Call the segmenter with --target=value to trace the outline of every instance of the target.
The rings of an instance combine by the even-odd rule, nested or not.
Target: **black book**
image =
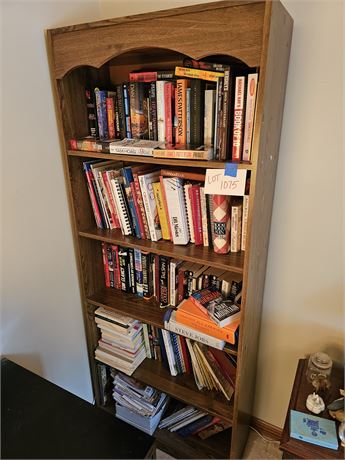
[[[204,140],[204,82],[200,80],[196,79],[191,79],[190,82],[191,93],[190,94],[190,143],[193,145],[202,145]]]
[[[164,256],[160,256],[159,259],[159,283],[160,289],[159,296],[160,306],[163,307],[167,307],[169,304],[169,269],[170,265],[169,263],[170,259],[169,258]]]
[[[134,254],[134,250],[133,248],[129,248],[128,250],[129,258],[129,275],[130,285],[130,289],[133,294],[136,294],[136,281],[135,269]]]
[[[120,274],[121,290],[125,292],[130,292],[129,267],[129,255],[127,250],[122,248],[119,248],[119,260]]]
[[[123,89],[121,84],[117,85],[116,86],[116,95],[115,120],[117,116],[118,121],[116,123],[116,137],[122,139],[126,137],[126,124],[125,111],[124,100]]]
[[[153,286],[152,265],[151,254],[142,251],[141,256],[142,254],[142,264],[143,282],[142,280],[143,286],[143,297],[145,298],[149,298],[152,296],[153,292]]]
[[[88,123],[89,131],[89,135],[95,138],[99,137],[98,129],[97,114],[97,110],[96,108],[94,90],[92,89],[86,88],[85,91],[86,101],[87,111]]]

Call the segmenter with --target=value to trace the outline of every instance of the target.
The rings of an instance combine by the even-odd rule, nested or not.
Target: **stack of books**
[[[128,293],[132,293],[147,299],[154,297],[159,302],[161,307],[178,306],[184,299],[188,299],[194,292],[203,289],[218,289],[225,300],[235,301],[239,304],[242,287],[242,275],[193,262],[188,262],[135,249],[102,242],[102,254],[106,287],[118,289]]]
[[[116,403],[116,417],[132,425],[150,435],[152,435],[156,429],[166,408],[170,398],[164,393],[160,392],[152,387],[143,385],[136,380],[117,372],[114,379],[114,385],[113,396]]]
[[[146,357],[142,325],[139,321],[104,308],[100,307],[95,312],[95,321],[101,332],[101,337],[95,352],[95,358],[99,361],[123,372],[130,376]]]
[[[129,81],[109,89],[86,88],[85,93],[90,137],[71,140],[71,147],[81,150],[97,150],[140,155],[151,155],[161,158],[176,158],[206,160],[210,159],[240,161],[250,161],[258,79],[258,68],[251,69],[243,65],[228,65],[185,59],[180,65],[171,70],[137,71],[129,73]]]
[[[170,169],[159,169],[152,165],[123,166],[123,162],[111,161],[93,160],[83,162],[83,166],[92,207],[97,227],[103,229],[120,229],[124,236],[135,236],[140,239],[153,241],[168,240],[177,245],[192,243],[198,246],[212,247],[217,252],[225,253],[245,250],[245,245],[248,215],[250,177],[247,178],[245,195],[242,197],[205,194],[205,175],[200,173]],[[217,244],[218,239],[222,240],[221,252]]]
[[[230,423],[224,422],[218,417],[206,413],[191,406],[187,406],[180,408],[181,404],[176,404],[176,406],[172,413],[159,422],[159,429],[166,429],[179,435],[185,437],[196,435],[203,439],[206,439],[213,435],[230,427]]]

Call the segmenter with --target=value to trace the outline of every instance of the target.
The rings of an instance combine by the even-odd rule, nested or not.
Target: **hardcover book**
[[[240,316],[240,310],[238,306],[231,301],[224,300],[220,292],[208,289],[202,289],[204,290],[197,291],[192,294],[190,298],[194,303],[202,312],[206,314],[220,327],[224,327],[238,320]]]
[[[290,416],[290,437],[331,449],[336,450],[338,449],[338,443],[336,431],[336,426],[334,421],[311,415],[297,411],[291,409]]]

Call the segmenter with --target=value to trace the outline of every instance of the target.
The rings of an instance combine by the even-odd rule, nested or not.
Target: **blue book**
[[[124,186],[131,216],[134,229],[135,236],[140,239],[141,239],[141,235],[140,230],[139,223],[135,207],[131,189],[130,186],[131,182],[134,182],[133,176],[132,172],[131,167],[125,167],[123,168],[122,169],[122,174],[124,181]]]
[[[94,92],[95,94],[96,109],[97,113],[98,127],[100,140],[108,139],[108,125],[107,116],[106,99],[108,91],[102,90],[98,89],[100,88],[95,88]]]
[[[335,423],[334,421],[311,415],[297,411],[291,409],[290,416],[290,437],[317,445],[335,450],[338,450],[338,442]]]
[[[128,85],[124,83],[123,86],[124,106],[125,119],[126,127],[126,137],[131,139],[132,137],[131,127],[130,110],[130,103],[129,96]]]

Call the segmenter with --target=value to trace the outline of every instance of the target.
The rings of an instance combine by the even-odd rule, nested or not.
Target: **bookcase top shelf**
[[[141,156],[118,154],[113,154],[92,152],[68,150],[68,155],[75,157],[98,159],[112,160],[119,161],[137,163],[146,163],[169,166],[178,166],[198,168],[217,168],[221,169],[225,167],[226,162],[216,161],[189,160],[177,159],[169,159],[155,158],[147,156]],[[242,169],[253,170],[253,165],[248,163],[238,163],[238,169]]]
[[[242,273],[244,264],[244,252],[221,254],[216,254],[212,248],[201,246],[195,246],[195,244],[181,245],[175,245],[170,241],[161,240],[157,242],[149,240],[144,240],[131,236],[124,236],[119,229],[113,230],[93,228],[79,231],[79,236],[109,243],[116,244],[126,247],[135,248],[146,251],[165,256],[201,264],[238,273]]]

